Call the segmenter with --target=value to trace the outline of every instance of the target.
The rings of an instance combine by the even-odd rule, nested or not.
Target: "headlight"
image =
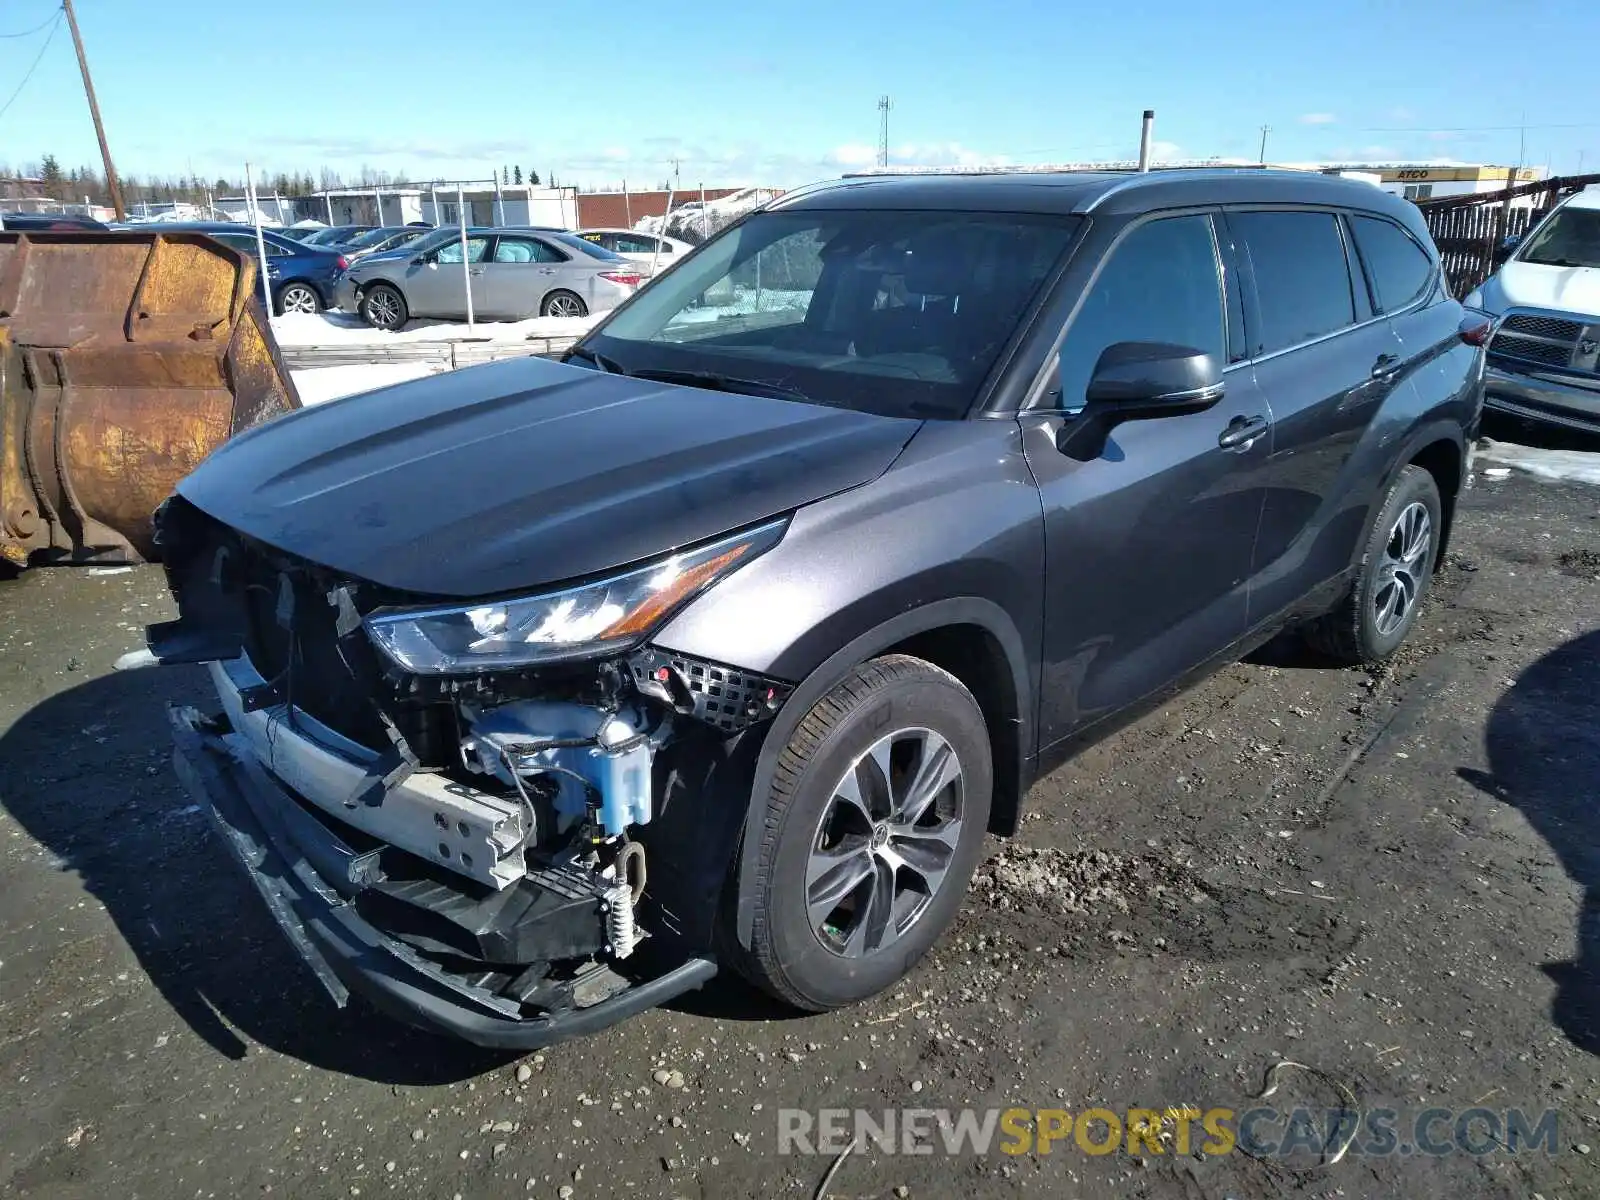
[[[527,597],[424,610],[380,610],[367,617],[364,624],[373,643],[398,666],[415,674],[432,675],[476,673],[619,652],[639,642],[685,601],[777,543],[787,523],[781,520],[669,557],[642,568],[562,591]]]

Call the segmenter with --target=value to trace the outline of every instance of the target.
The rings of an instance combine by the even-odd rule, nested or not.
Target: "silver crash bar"
[[[246,656],[210,665],[220,699],[236,735],[245,741],[260,763],[292,791],[332,816],[383,841],[500,890],[526,876],[521,848],[527,833],[521,805],[427,771],[417,771],[387,791],[377,806],[357,799],[367,787],[379,756],[296,708],[291,717],[287,704],[271,704],[246,712],[241,693],[265,683]]]

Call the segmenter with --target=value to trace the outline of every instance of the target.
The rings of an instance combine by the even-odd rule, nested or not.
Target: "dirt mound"
[[[1068,852],[1057,849],[1007,845],[980,868],[974,878],[974,891],[1000,909],[1079,915],[1125,913],[1144,902],[1155,899],[1204,900],[1191,873],[1176,863],[1151,855],[1132,856],[1104,850]]]

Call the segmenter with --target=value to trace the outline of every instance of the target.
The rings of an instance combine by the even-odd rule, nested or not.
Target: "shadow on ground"
[[[1548,964],[1545,969],[1558,987],[1551,1014],[1573,1045],[1600,1055],[1600,802],[1600,642],[1600,630],[1569,641],[1531,665],[1504,694],[1491,713],[1485,736],[1490,773],[1462,769],[1461,776],[1495,797],[1518,808],[1557,855],[1568,875],[1584,890],[1579,917],[1577,956],[1572,962]]]
[[[252,887],[214,841],[208,822],[183,792],[169,763],[168,702],[211,705],[209,682],[200,670],[169,668],[98,677],[50,698],[23,715],[0,739],[0,803],[29,834],[57,857],[60,870],[76,872],[84,888],[102,903],[158,991],[199,1037],[226,1058],[244,1058],[252,1041],[315,1066],[387,1083],[432,1084],[474,1077],[514,1057],[408,1029],[352,1000],[348,1008],[336,1008],[278,931]],[[29,890],[34,905],[61,894],[53,887]],[[50,920],[49,912],[12,912],[12,919]]]

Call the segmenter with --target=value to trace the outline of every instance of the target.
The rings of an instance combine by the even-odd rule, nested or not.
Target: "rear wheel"
[[[362,317],[370,326],[385,330],[398,330],[406,324],[409,315],[404,297],[396,288],[384,283],[377,283],[368,287],[363,294],[359,307]]]
[[[803,1009],[823,1011],[867,998],[901,979],[938,938],[957,912],[986,835],[992,788],[990,745],[982,710],[957,678],[921,659],[893,654],[861,665],[810,710],[781,753],[766,806],[762,840],[751,885],[756,909],[751,948],[732,955],[741,972],[770,994]]]
[[[587,307],[581,297],[567,290],[556,290],[546,296],[541,306],[541,315],[549,317],[581,317],[587,315]]]
[[[315,289],[305,283],[291,282],[280,288],[277,295],[277,310],[280,315],[290,313],[316,314],[322,310],[322,301]]]
[[[1339,661],[1353,665],[1380,661],[1396,651],[1414,626],[1432,579],[1442,526],[1442,504],[1436,482],[1428,471],[1413,464],[1404,467],[1368,533],[1359,570],[1351,590],[1334,610],[1305,628],[1306,639],[1315,649]]]

